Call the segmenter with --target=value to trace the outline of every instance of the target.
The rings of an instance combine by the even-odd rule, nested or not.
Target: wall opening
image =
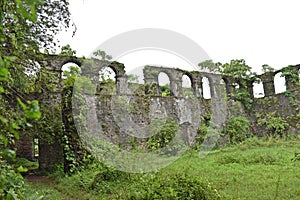
[[[208,78],[207,77],[203,77],[202,80],[202,93],[203,91],[202,95],[204,99],[211,99],[211,93],[210,82]]]
[[[275,93],[276,94],[282,93],[286,91],[286,82],[285,77],[282,77],[282,72],[277,73],[274,77],[274,81]]]
[[[171,96],[170,82],[170,78],[169,77],[166,73],[162,72],[160,72],[158,76],[158,81],[159,91],[162,97],[163,96]]]
[[[261,79],[258,79],[256,83],[255,81],[253,84],[253,94],[254,98],[261,98],[265,96],[264,92],[264,88],[263,83]]]
[[[69,78],[67,77],[75,76],[79,74],[80,74],[81,71],[79,66],[75,63],[71,62],[69,62],[65,64],[61,67],[61,78],[64,79]]]
[[[34,144],[34,158],[37,160],[39,156],[39,142],[38,138],[34,138],[33,140]]]
[[[182,87],[183,97],[187,98],[194,97],[194,95],[192,87],[192,83],[191,78],[187,75],[183,75],[182,78]]]
[[[97,91],[101,93],[103,95],[115,95],[116,93],[116,75],[113,69],[109,67],[103,67],[99,72],[99,83],[97,89]]]

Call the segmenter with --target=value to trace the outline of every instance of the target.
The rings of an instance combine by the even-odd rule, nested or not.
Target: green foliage
[[[275,69],[267,64],[263,64],[265,65],[262,65],[262,69],[263,73],[270,72],[274,72],[275,70]]]
[[[70,14],[68,8],[68,2],[65,0],[60,1],[50,0],[23,1],[19,0],[15,0],[9,1],[5,0],[0,2],[0,64],[0,123],[1,127],[0,132],[0,169],[1,173],[0,178],[0,199],[22,199],[23,187],[23,179],[19,172],[23,172],[27,170],[21,166],[17,167],[18,171],[14,170],[7,160],[11,162],[14,158],[15,151],[9,148],[14,144],[14,140],[19,138],[18,132],[23,131],[32,125],[35,120],[41,117],[41,113],[39,109],[39,105],[37,101],[26,101],[26,92],[31,92],[34,84],[32,84],[33,77],[25,73],[34,69],[35,61],[40,59],[40,48],[50,49],[56,45],[53,42],[56,33],[63,28],[67,28],[69,25]]]
[[[275,111],[271,113],[267,113],[263,115],[262,114],[258,114],[256,115],[258,119],[257,123],[260,125],[265,125],[269,135],[278,136],[282,137],[287,135],[287,129],[289,126],[289,125],[285,119],[284,119],[279,115],[277,115],[276,111]]]
[[[281,159],[276,155],[271,153],[267,153],[253,152],[252,154],[248,155],[241,155],[237,152],[238,153],[233,153],[220,158],[217,162],[222,165],[228,164],[232,164],[237,163],[235,164],[251,165],[255,164],[272,165],[276,164],[281,162]]]
[[[76,171],[76,167],[77,169],[79,163],[77,163],[74,151],[73,150],[71,147],[71,145],[69,139],[67,135],[64,135],[63,140],[63,146],[65,162],[69,166],[65,166],[65,169],[67,169],[67,172],[72,173],[73,173]]]
[[[3,160],[1,158],[0,163],[0,169],[1,173],[0,178],[0,199],[21,199],[23,195],[24,189],[24,181],[22,176],[11,167],[13,166],[11,166]]]
[[[93,52],[93,55],[96,57],[101,57],[102,62],[103,61],[107,60],[111,60],[112,58],[112,56],[107,54],[106,52],[101,50],[96,50],[98,51]]]
[[[250,90],[249,85],[248,83],[252,81],[257,81],[257,74],[251,71],[251,67],[247,65],[244,59],[234,59],[236,60],[232,60],[228,63],[223,64],[219,62],[215,64],[210,60],[199,63],[199,66],[203,69],[207,69],[212,72],[216,72],[231,79],[233,81],[234,81],[231,86],[231,87],[235,87],[235,92],[231,94],[230,93],[230,97],[242,103],[246,109],[250,109],[253,101],[250,96]],[[236,87],[238,84],[238,88]]]
[[[33,126],[28,122],[28,120],[32,121],[39,118],[41,114],[39,109],[38,102],[36,101],[24,103],[18,99],[18,101],[20,108],[18,115],[14,113],[8,112],[5,114],[11,114],[11,118],[7,118],[7,116],[0,116],[1,124],[0,137],[0,147],[1,145],[0,154],[0,169],[1,173],[0,180],[0,198],[7,199],[21,199],[23,190],[23,179],[19,172],[24,172],[27,170],[21,166],[16,166],[15,169],[10,165],[8,161],[12,162],[15,158],[15,150],[10,149],[10,145],[14,144],[15,139],[18,139],[19,137],[18,131],[27,127]],[[16,119],[13,118],[15,115]]]
[[[96,175],[92,184],[93,190],[101,194],[108,194],[110,198],[127,199],[220,199],[220,196],[217,191],[212,188],[209,183],[206,183],[199,178],[190,176],[186,174],[166,174],[158,173],[136,174],[132,174],[124,172],[112,170],[106,170],[101,172]],[[113,183],[117,183],[120,184],[125,183],[129,184],[126,192],[123,188],[113,188]]]
[[[198,64],[199,67],[204,70],[206,69],[207,70],[210,72],[215,73],[219,73],[221,72],[220,63],[216,63],[216,64],[211,60],[206,60]]]
[[[70,45],[68,45],[70,44],[66,45],[62,47],[61,48],[61,53],[60,51],[59,55],[68,56],[75,56],[76,55],[76,51],[72,49]]]
[[[63,75],[65,78],[63,81],[64,88],[65,87],[73,87],[74,85],[74,81],[75,83],[76,78],[80,76],[80,68],[76,66],[71,66],[70,65],[69,70],[64,71],[63,74]]]
[[[198,127],[197,131],[197,135],[195,139],[196,141],[196,148],[200,148],[198,147],[202,144],[206,137],[208,132],[209,127],[205,124],[203,125],[202,123],[202,125]]]
[[[290,160],[295,161],[300,161],[300,153],[299,152],[295,152],[294,157]]]
[[[300,86],[300,82],[299,73],[298,73],[294,70],[293,66],[288,66],[284,68],[280,71],[282,72],[281,77],[285,77],[289,78],[289,81],[296,84],[296,85]]]
[[[239,143],[245,140],[250,134],[250,123],[248,119],[242,116],[238,116],[240,117],[232,117],[227,120],[225,128],[225,133],[229,135],[230,144],[231,143]]]
[[[161,126],[157,126],[153,127],[154,129],[159,128],[159,130],[154,130],[154,132],[158,132],[157,133],[149,138],[147,142],[147,146],[149,149],[154,151],[155,150],[160,149],[167,146],[174,138],[179,128],[178,124],[173,120],[170,118],[168,118],[165,122],[161,128]]]
[[[15,158],[14,163],[13,161],[13,165],[16,169],[17,168],[21,166],[24,167],[24,168],[30,170],[39,168],[38,167],[38,162],[34,162],[29,160],[25,158],[17,158],[19,157]]]
[[[166,85],[160,86],[160,90],[161,94],[163,97],[170,96],[171,96],[171,92],[170,87],[167,83]]]
[[[193,199],[274,199],[277,192],[277,199],[299,199],[298,173],[299,173],[300,162],[293,159],[300,148],[299,137],[291,140],[285,140],[273,137],[265,137],[263,138],[251,137],[239,144],[220,148],[211,151],[206,157],[199,159],[199,151],[191,151],[187,152],[176,161],[170,165],[157,172],[138,174],[122,172],[107,168],[96,162],[92,164],[87,168],[77,172],[71,176],[65,176],[55,180],[56,185],[39,183],[27,185],[25,197],[38,194],[43,195],[45,199],[89,199],[93,200],[104,199],[186,199],[194,197]],[[203,198],[196,198],[201,192]]]

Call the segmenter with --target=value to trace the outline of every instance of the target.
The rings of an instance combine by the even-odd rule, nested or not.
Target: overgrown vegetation
[[[237,117],[232,117],[227,120],[224,132],[226,133],[224,134],[228,134],[230,143],[238,143],[243,142],[246,138],[250,136],[250,124],[249,120],[245,117],[241,116]]]
[[[266,115],[257,114],[258,120],[258,124],[266,126],[267,132],[268,130],[268,135],[273,136],[278,136],[282,137],[287,136],[287,129],[289,125],[285,119],[276,113],[276,111],[275,111],[271,113],[267,113]]]
[[[298,176],[300,164],[299,157],[299,151],[300,147],[299,138],[294,138],[290,140],[284,140],[277,137],[267,137],[259,139],[255,137],[251,137],[239,144],[229,146],[214,150],[204,158],[199,159],[197,151],[191,150],[187,152],[178,160],[169,166],[158,172],[139,174],[126,173],[105,167],[97,162],[69,177],[57,178],[55,186],[50,184],[31,183],[29,184],[27,193],[36,193],[39,195],[44,195],[46,199],[130,199],[275,199],[297,199],[300,193],[298,185]]]
[[[34,100],[30,100],[26,99],[26,93],[34,91],[36,86],[34,83],[36,74],[39,67],[37,62],[40,58],[40,49],[43,48],[46,52],[55,46],[54,37],[59,30],[68,27],[70,22],[68,7],[68,2],[64,0],[62,1],[47,0],[43,1],[21,1],[17,0],[9,1],[4,0],[0,2],[0,65],[0,102],[1,106],[0,113],[0,169],[1,173],[0,180],[0,199],[22,199],[22,195],[24,191],[23,184],[23,177],[18,173],[26,170],[21,166],[15,170],[11,165],[15,157],[15,149],[12,148],[14,144],[15,140],[19,138],[19,133],[31,127],[35,120],[40,118],[41,115],[38,102]]]
[[[298,199],[300,192],[297,184],[300,163],[299,138],[287,139],[288,117],[284,118],[275,112],[257,116],[259,125],[267,127],[269,138],[259,139],[250,136],[250,121],[244,117],[232,117],[227,120],[223,132],[229,139],[231,146],[213,150],[206,158],[200,160],[197,152],[191,149],[176,162],[158,172],[135,174],[122,172],[104,166],[98,162],[82,147],[75,129],[74,120],[86,120],[85,116],[81,115],[74,119],[70,110],[66,110],[63,120],[73,127],[62,126],[60,117],[61,111],[60,102],[51,104],[51,108],[32,99],[27,99],[27,94],[33,92],[47,94],[55,91],[60,83],[56,74],[44,69],[42,50],[45,54],[54,50],[55,45],[54,37],[60,29],[70,27],[70,16],[67,0],[0,1],[0,45],[0,169],[0,199],[42,199],[43,195],[47,199],[104,199],[258,199]],[[46,185],[27,183],[24,189],[24,178],[20,175],[30,169],[36,169],[38,164],[16,158],[15,140],[19,138],[19,133],[26,133],[50,143],[55,141],[63,145],[64,162],[56,166],[58,170],[51,176],[57,179],[54,185],[49,178]],[[258,81],[257,76],[241,58],[223,64],[207,61],[199,65],[230,79],[234,90],[229,97],[242,103],[248,112],[251,108],[250,83]],[[149,151],[158,151],[162,148],[167,155],[175,155],[182,147],[176,135],[180,127],[174,120],[169,118],[160,126],[152,127],[155,134],[144,142]],[[96,89],[89,78],[80,76],[79,68],[71,66],[69,71],[65,72],[66,78],[63,82],[65,94],[63,109],[71,109],[71,90],[77,77],[77,90],[90,94]],[[144,104],[140,107],[131,102],[132,113],[139,115],[148,114],[151,94],[157,94],[157,85],[146,84],[134,92]],[[95,77],[100,82],[99,91],[108,96],[116,93],[116,82],[112,79],[104,79],[105,74]],[[209,130],[215,128],[207,121],[198,128],[195,149],[200,149],[202,143],[209,135]],[[299,86],[299,74],[286,67],[281,73],[292,83]],[[289,90],[285,94],[296,111],[300,110],[295,96]],[[104,148],[104,152],[98,151],[101,158],[107,152],[111,153],[121,150],[112,148],[107,144],[95,141],[96,145],[109,146]],[[68,46],[63,47],[60,56],[73,56],[77,53]],[[93,54],[104,62],[112,58],[103,51],[99,50]],[[169,85],[159,86],[162,97],[172,96]],[[84,98],[78,95],[77,106],[85,111]],[[130,143],[133,151],[139,151],[135,137]],[[184,89],[183,94],[188,97],[194,97],[192,90]],[[263,65],[264,72],[274,72],[272,67]],[[299,114],[290,116],[298,125]],[[85,129],[86,125],[79,128]]]
[[[241,102],[248,111],[251,107],[252,103],[252,99],[251,99],[249,87],[252,87],[252,84],[248,85],[249,82],[256,82],[260,81],[257,78],[257,74],[251,71],[251,67],[247,65],[244,59],[234,59],[236,60],[232,60],[228,63],[223,64],[219,62],[218,63],[214,63],[210,60],[205,61],[201,63],[199,63],[199,67],[203,69],[209,70],[211,72],[218,73],[225,77],[229,79],[231,84],[229,87],[234,88],[234,92],[229,94],[229,98],[236,100]]]

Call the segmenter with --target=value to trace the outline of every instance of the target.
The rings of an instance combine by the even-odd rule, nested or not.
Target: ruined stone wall
[[[197,133],[197,129],[201,124],[201,119],[208,118],[218,125],[223,126],[228,118],[234,116],[243,115],[249,118],[252,123],[257,123],[257,113],[269,113],[276,111],[281,115],[286,117],[291,127],[290,132],[299,133],[299,120],[287,117],[299,114],[300,101],[299,86],[299,74],[297,80],[288,76],[286,78],[287,89],[291,95],[283,94],[275,94],[274,83],[274,77],[277,72],[267,73],[260,76],[263,83],[264,89],[265,97],[261,98],[254,98],[252,88],[249,89],[249,93],[253,100],[252,108],[247,111],[236,101],[226,98],[235,92],[234,84],[236,80],[216,74],[194,71],[186,71],[179,69],[149,66],[145,66],[144,70],[144,86],[138,89],[133,88],[127,77],[124,65],[116,62],[110,63],[98,60],[88,61],[73,57],[57,56],[53,55],[46,58],[43,64],[47,75],[40,74],[43,81],[50,73],[52,88],[44,88],[38,95],[38,99],[42,105],[42,110],[51,110],[54,102],[67,101],[63,99],[62,72],[62,66],[66,63],[71,62],[76,64],[82,68],[82,74],[89,77],[98,88],[94,96],[88,98],[92,119],[91,123],[99,124],[94,127],[97,127],[105,132],[109,138],[118,138],[114,140],[123,143],[128,143],[128,127],[131,123],[133,129],[135,124],[140,127],[144,127],[151,122],[151,119],[158,117],[162,118],[169,117],[175,121],[181,126],[190,126],[190,135],[185,137],[189,144],[194,143],[193,138]],[[64,134],[74,134],[74,126],[70,116],[71,109],[65,107],[64,111],[69,113],[63,113],[61,107],[52,111],[60,113],[58,119],[61,125],[55,132],[49,133],[49,138],[40,138],[39,149],[40,153],[39,158],[40,168],[48,168],[62,162],[64,152],[62,144],[62,138]],[[112,95],[100,95],[104,91],[102,86],[97,86],[98,76],[98,70],[104,67],[110,67],[115,73],[115,93]],[[160,93],[158,77],[161,72],[166,73],[170,80],[170,85],[171,95],[167,97],[163,97]],[[191,81],[191,88],[192,96],[187,97],[182,86],[182,75],[187,75]],[[208,78],[211,97],[204,100],[203,83],[204,78]],[[32,149],[32,145],[25,136],[19,143],[26,149]],[[299,73],[299,66],[290,66],[295,73]],[[254,132],[258,133],[265,131],[257,125]],[[119,99],[123,99],[121,103],[127,102],[122,108]],[[70,142],[76,143],[79,140],[76,139]],[[77,145],[73,144],[75,150]],[[252,85],[251,81],[248,85]],[[71,123],[73,127],[69,127]],[[64,123],[64,130],[62,126]],[[84,66],[81,65],[85,62]]]

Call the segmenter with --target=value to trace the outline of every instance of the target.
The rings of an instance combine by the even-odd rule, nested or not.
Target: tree
[[[36,68],[36,63],[42,64],[40,61],[42,57],[41,51],[50,52],[54,52],[58,42],[55,39],[55,35],[61,30],[69,28],[70,24],[70,13],[68,9],[68,1],[66,0],[58,1],[60,0],[35,0],[28,1],[14,0],[10,1],[6,0],[1,0],[0,5],[1,13],[0,18],[1,22],[0,33],[1,36],[0,55],[12,57],[11,64],[8,69],[10,71],[10,75],[14,81],[8,81],[6,85],[20,93],[22,90],[26,92],[26,88],[30,87],[28,80],[34,77],[24,76],[24,71],[27,69],[31,69]]]
[[[68,2],[65,0],[30,0],[26,1],[18,0],[1,0],[0,3],[0,99],[0,167],[1,174],[0,179],[0,199],[21,199],[23,190],[23,179],[12,167],[7,161],[15,158],[15,151],[10,148],[10,144],[14,144],[14,140],[19,138],[18,133],[31,126],[32,122],[40,117],[39,105],[37,101],[27,101],[24,94],[27,81],[26,69],[35,67],[32,64],[40,60],[41,54],[41,49],[48,51],[54,51],[55,43],[54,39],[56,34],[62,29],[68,28],[70,23],[70,14],[68,8]],[[19,171],[24,170],[20,166]]]

